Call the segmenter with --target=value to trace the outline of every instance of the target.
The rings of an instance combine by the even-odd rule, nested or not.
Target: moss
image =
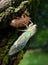
[[[1,51],[0,56],[4,57],[7,52],[8,52],[9,48],[13,43],[14,41],[17,37],[17,36],[16,32],[15,32],[8,41],[7,45],[5,45],[2,49],[2,53]]]

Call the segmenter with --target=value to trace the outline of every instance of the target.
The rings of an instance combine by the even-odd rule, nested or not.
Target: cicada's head
[[[32,23],[30,24],[29,25],[28,30],[36,30],[37,26],[38,25]]]
[[[31,34],[30,38],[31,37],[36,33],[37,27],[36,26],[38,25],[35,24],[30,26],[29,25],[28,31],[30,31],[30,36]]]

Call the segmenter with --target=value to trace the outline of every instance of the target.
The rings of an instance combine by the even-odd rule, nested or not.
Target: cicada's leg
[[[32,21],[30,21],[31,23],[30,22],[29,26],[25,24],[23,25],[25,25],[27,29],[23,30],[18,30],[21,31],[27,31],[28,28],[33,25]]]
[[[18,30],[20,31],[24,31],[22,32],[28,31],[26,29],[24,30]]]
[[[33,25],[33,22],[31,21],[30,20],[31,24],[30,22],[29,27]]]
[[[26,27],[26,29],[22,30],[18,30],[21,31],[27,31],[27,30],[29,26],[25,24],[24,24]]]
[[[26,27],[26,28],[30,27],[28,25],[24,24]]]

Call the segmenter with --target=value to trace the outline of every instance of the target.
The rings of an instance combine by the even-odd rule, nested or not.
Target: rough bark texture
[[[10,6],[8,5],[11,5],[11,2],[14,0],[1,0],[0,3],[0,12],[6,8]]]

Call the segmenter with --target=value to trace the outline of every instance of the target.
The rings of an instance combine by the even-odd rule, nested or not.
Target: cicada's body
[[[13,54],[18,52],[23,49],[26,45],[29,39],[35,34],[36,30],[36,25],[32,25],[27,28],[29,29],[26,29],[24,33],[20,36],[19,37],[14,43],[11,47],[8,54],[10,55],[14,55]]]

